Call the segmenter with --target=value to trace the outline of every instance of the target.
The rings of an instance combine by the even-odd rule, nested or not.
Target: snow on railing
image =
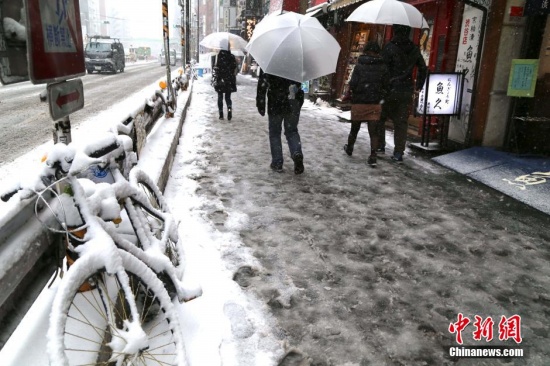
[[[61,237],[46,229],[35,215],[35,203],[33,199],[19,202],[4,216],[0,220],[0,321],[3,325],[0,329],[0,350],[35,299],[54,273],[64,254],[59,252]],[[138,158],[147,140],[147,136],[161,116],[165,108],[161,92],[147,99],[145,103],[134,110],[122,121],[115,123],[111,130],[120,134],[129,135],[132,139],[134,150]],[[168,154],[158,184],[162,190],[165,185],[165,178],[169,173],[173,159],[176,146],[172,146]],[[182,113],[180,123],[174,139],[174,144],[178,141],[185,113]],[[192,85],[189,85],[189,101]]]

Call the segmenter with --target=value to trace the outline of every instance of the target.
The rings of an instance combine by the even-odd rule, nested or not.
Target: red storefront
[[[460,32],[460,21],[462,16],[463,2],[456,0],[416,0],[407,2],[414,6],[422,12],[430,27],[429,29],[413,29],[412,40],[419,46],[429,68],[433,72],[454,71],[456,61],[458,40]],[[392,26],[369,24],[344,21],[350,14],[365,1],[353,0],[337,0],[330,3],[328,28],[338,41],[342,48],[337,68],[336,74],[332,76],[331,98],[338,105],[346,90],[346,86],[356,61],[362,50],[362,46],[368,41],[374,40],[382,44],[388,43],[392,36]],[[419,133],[420,129],[421,118],[412,116],[412,110],[409,122],[411,133]]]

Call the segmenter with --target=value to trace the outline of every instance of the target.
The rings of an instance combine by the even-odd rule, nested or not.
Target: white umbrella
[[[247,46],[247,50],[255,59],[264,72],[295,81],[302,82],[320,77],[335,72],[340,46],[331,34],[321,25],[317,19],[292,12],[288,12],[280,15],[270,15],[260,22],[261,26],[251,39]]]
[[[410,4],[396,0],[373,0],[365,3],[360,6],[352,12],[346,21],[350,21],[367,23],[393,25],[396,24],[406,25],[415,28],[429,28],[428,24],[419,10]]]
[[[203,38],[203,39],[199,44],[205,47],[216,50],[241,50],[245,48],[247,44],[246,40],[239,36],[228,32],[216,32],[210,34]]]

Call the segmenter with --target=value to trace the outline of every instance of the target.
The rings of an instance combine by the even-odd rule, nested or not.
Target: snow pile
[[[6,39],[11,40],[22,42],[26,42],[26,26],[25,28],[26,19],[23,17],[24,13],[23,8],[21,12],[22,14],[21,21],[19,22],[11,18],[7,17],[3,18],[3,23],[5,34]]]

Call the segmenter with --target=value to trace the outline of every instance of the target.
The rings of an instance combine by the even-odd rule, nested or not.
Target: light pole
[[[200,33],[200,28],[199,24],[200,16],[200,0],[197,0],[197,36],[196,47],[197,45],[196,52],[196,61],[198,64],[199,60],[199,51]]]
[[[181,15],[180,30],[182,53],[182,65],[184,68],[189,60],[189,55],[188,48],[189,50],[188,39],[188,18],[187,13],[189,4],[189,0],[178,0],[178,3],[181,8]]]

